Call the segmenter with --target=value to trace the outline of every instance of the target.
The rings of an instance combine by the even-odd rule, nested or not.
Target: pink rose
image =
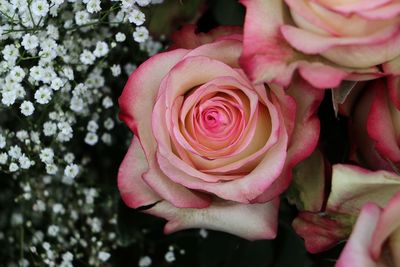
[[[351,267],[355,266],[372,267],[396,267],[400,266],[400,191],[389,202],[383,210],[376,205],[371,203],[364,205],[359,216],[349,240],[346,245],[337,262],[336,267]]]
[[[396,0],[343,1],[323,0],[241,0],[247,9],[246,13],[244,33],[244,50],[241,63],[252,79],[257,82],[264,81],[274,81],[283,85],[288,85],[294,72],[297,68],[302,77],[318,88],[330,88],[338,86],[343,79],[350,80],[365,80],[375,78],[383,74],[375,67],[383,63],[384,73],[395,73],[399,72],[400,54],[400,1]]]
[[[119,100],[121,111],[120,117],[134,133],[134,138],[119,170],[118,185],[123,200],[130,207],[135,208],[155,204],[145,211],[169,220],[165,228],[166,233],[188,228],[201,227],[225,231],[250,239],[273,238],[276,234],[279,194],[287,188],[291,177],[291,168],[314,151],[319,135],[319,122],[314,113],[322,97],[321,92],[300,81],[296,83],[286,92],[280,87],[254,86],[237,64],[242,48],[241,36],[235,35],[221,37],[219,33],[206,43],[193,49],[177,49],[156,55],[145,62],[131,75]],[[180,43],[193,44],[189,39]],[[182,38],[192,35],[183,34]]]
[[[399,96],[400,79],[392,77],[387,80],[382,79],[371,82],[363,90],[363,94],[360,98],[354,105],[353,118],[351,126],[352,132],[352,141],[354,145],[355,154],[359,161],[364,162],[371,168],[378,169],[394,170],[400,167],[400,94]]]

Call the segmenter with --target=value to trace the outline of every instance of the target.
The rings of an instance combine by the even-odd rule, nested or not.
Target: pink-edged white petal
[[[125,157],[119,168],[118,177],[118,187],[122,198],[126,205],[132,208],[136,208],[152,204],[162,199],[142,180],[142,174],[148,170],[148,164],[142,148],[137,138],[138,137],[133,137],[131,144]]]
[[[378,223],[379,217],[381,215],[381,211],[379,207],[373,204],[365,204],[362,208],[357,221],[355,225],[352,233],[335,266],[338,267],[351,267],[355,266],[372,267],[377,267],[377,263],[371,258],[370,249],[369,249],[371,244],[374,231]]]
[[[385,206],[393,195],[400,190],[400,176],[394,173],[386,171],[370,171],[357,166],[351,165],[337,164],[332,167],[332,186],[330,195],[328,199],[327,210],[346,214],[357,214],[365,203],[370,202],[374,203],[381,207]]]
[[[395,26],[383,30],[371,35],[363,37],[342,37],[324,36],[317,34],[298,28],[288,25],[284,25],[280,28],[286,41],[292,46],[303,53],[310,54],[319,54],[339,65],[354,68],[368,68],[391,60],[400,55],[400,28]]]
[[[165,218],[168,222],[163,230],[166,234],[181,230],[192,228],[203,228],[227,232],[250,240],[265,239],[271,239],[275,238],[277,231],[277,221],[279,202],[279,198],[270,202],[261,204],[244,204],[227,201],[221,201],[215,200],[210,207],[203,209],[178,209],[164,201],[158,203],[153,207],[145,212],[151,213],[150,214]]]

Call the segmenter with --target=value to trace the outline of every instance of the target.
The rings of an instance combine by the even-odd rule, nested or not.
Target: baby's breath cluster
[[[111,251],[115,245],[115,200],[112,192],[116,191],[113,177],[107,177],[113,181],[101,181],[101,169],[94,167],[104,164],[99,152],[117,142],[118,136],[115,131],[117,109],[115,101],[126,78],[135,68],[135,64],[160,50],[162,45],[151,37],[147,28],[145,10],[152,4],[163,1],[136,0],[0,0],[0,177],[0,243],[7,248],[0,253],[0,263],[6,266],[76,266],[75,262],[84,262],[86,266],[100,266],[111,259]],[[106,192],[106,183],[110,184],[110,192]]]

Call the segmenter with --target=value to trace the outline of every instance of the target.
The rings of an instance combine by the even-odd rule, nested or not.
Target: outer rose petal
[[[390,160],[396,162],[400,161],[400,149],[397,140],[396,132],[394,128],[389,108],[389,101],[385,92],[386,90],[384,82],[381,80],[376,80],[372,86],[371,90],[374,90],[374,96],[367,122],[367,130],[369,135],[376,143],[376,148],[379,153],[384,157],[386,157]]]
[[[368,68],[392,60],[398,56],[400,48],[400,29],[392,29],[389,31],[384,31],[374,35],[366,37],[354,37],[350,38],[336,37],[329,37],[320,35],[291,26],[284,25],[281,29],[284,37],[294,48],[307,54],[320,54],[337,64],[348,67],[357,68]]]
[[[373,237],[373,241],[371,244],[371,251],[372,257],[376,260],[378,260],[381,254],[381,251],[385,241],[396,231],[399,231],[400,227],[400,192],[394,196],[386,206],[383,211],[379,219],[378,225],[374,233]],[[399,266],[400,262],[400,251],[392,249],[392,255],[395,260],[395,266]],[[388,243],[389,247],[391,239]],[[398,240],[394,241],[398,243]],[[399,244],[397,244],[398,249]]]
[[[148,165],[142,148],[137,138],[138,137],[133,137],[131,144],[125,157],[123,161],[120,166],[118,174],[118,186],[121,196],[124,201],[126,205],[132,208],[136,208],[152,204],[160,200],[160,197],[144,182],[142,178],[142,174],[148,170]]]
[[[346,214],[355,214],[359,212],[364,203],[371,202],[383,207],[396,192],[400,191],[400,177],[394,173],[383,171],[372,172],[356,166],[338,164],[333,166],[332,181],[332,187],[327,206],[327,210]]]
[[[295,219],[292,224],[293,227],[297,234],[304,238],[306,250],[311,253],[319,253],[329,249],[336,245],[340,241],[346,238],[348,234],[347,229],[340,222],[335,220],[332,218],[314,213],[308,212],[301,212]]]
[[[181,60],[188,51],[183,49],[179,49],[168,52],[161,53],[152,57],[141,65],[130,77],[119,99],[119,103],[121,110],[119,119],[123,120],[139,139],[147,159],[150,170],[143,175],[145,182],[162,197],[179,207],[193,207],[202,208],[209,205],[209,201],[206,196],[200,195],[191,191],[184,187],[171,181],[163,174],[159,168],[155,158],[156,148],[156,143],[151,129],[151,115],[161,81],[175,64]]]
[[[337,262],[335,266],[338,267],[352,267],[356,266],[369,267],[377,267],[377,263],[372,259],[370,254],[369,247],[372,241],[372,236],[375,228],[376,228],[381,211],[376,205],[370,204],[365,204],[362,209],[352,234],[344,249]]]
[[[300,79],[293,82],[287,93],[293,97],[296,102],[296,105],[289,101],[288,97],[276,90],[275,91],[279,99],[281,107],[284,113],[284,117],[286,121],[295,121],[295,125],[288,126],[286,122],[286,127],[290,134],[290,142],[288,145],[288,152],[286,158],[285,165],[279,178],[275,180],[273,184],[269,186],[267,190],[256,200],[259,202],[263,202],[273,198],[285,190],[290,184],[292,176],[292,168],[302,160],[310,156],[316,147],[319,139],[320,125],[319,120],[316,114],[316,111],[323,98],[323,92],[312,87],[304,81]]]
[[[375,92],[369,88],[362,88],[362,96],[358,102],[354,106],[354,110],[351,122],[351,129],[350,133],[352,142],[352,156],[356,161],[365,162],[368,167],[377,170],[385,169],[386,170],[392,170],[390,164],[381,157],[375,148],[375,143],[368,134],[367,129],[367,125],[368,115],[370,111],[373,100],[375,96]]]
[[[277,222],[279,199],[277,198],[270,202],[261,204],[244,204],[227,201],[214,201],[210,207],[203,209],[178,209],[164,201],[157,204],[146,212],[166,219],[169,221],[165,227],[165,233],[170,233],[181,230],[191,228],[204,228],[226,232],[237,235],[250,240],[263,239],[271,239],[275,238],[277,229]]]

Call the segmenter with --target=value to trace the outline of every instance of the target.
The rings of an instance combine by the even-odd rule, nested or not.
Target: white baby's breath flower
[[[57,235],[58,234],[60,229],[59,228],[58,226],[54,225],[50,225],[48,228],[47,232],[49,236],[53,236],[53,237]]]
[[[73,130],[71,126],[68,122],[59,122],[57,125],[57,126],[60,131],[57,136],[57,140],[61,142],[66,142],[72,139],[73,135]]]
[[[0,164],[4,165],[4,163],[5,165],[8,159],[8,155],[4,152],[0,153]]]
[[[68,251],[62,255],[62,257],[63,261],[70,262],[74,259],[74,255],[70,252]]]
[[[2,103],[7,106],[13,105],[14,104],[17,97],[16,92],[14,91],[8,91],[4,92],[3,90],[2,95]]]
[[[52,97],[52,92],[49,88],[45,87],[41,87],[35,92],[34,97],[37,103],[38,102],[40,104],[48,104],[50,101]]]
[[[33,14],[37,16],[42,17],[46,16],[49,10],[49,5],[47,1],[45,0],[33,0],[31,4],[31,10]]]
[[[65,209],[61,203],[55,203],[52,208],[53,212],[56,214],[63,214],[65,213]]]
[[[22,81],[26,74],[23,69],[19,66],[16,66],[12,68],[9,75],[11,79],[18,83]]]
[[[3,57],[9,64],[14,65],[16,61],[19,56],[19,51],[17,47],[15,45],[11,44],[12,45],[6,45],[3,49],[2,51]]]
[[[32,115],[35,109],[32,102],[28,101],[23,101],[23,102],[20,106],[21,113],[26,116],[28,116]]]
[[[29,135],[27,131],[25,130],[21,130],[16,133],[16,137],[21,141],[23,141],[29,138]]]
[[[126,35],[124,33],[118,32],[115,37],[115,40],[118,42],[122,42],[126,40]]]
[[[104,133],[101,137],[101,139],[105,144],[110,145],[112,141],[112,138],[110,134],[108,133]]]
[[[50,136],[55,134],[57,129],[57,125],[55,123],[48,121],[43,124],[43,132],[45,136]]]
[[[23,47],[27,50],[30,50],[35,48],[38,47],[39,43],[39,40],[37,36],[36,36],[28,33],[24,35],[21,43]]]
[[[84,106],[84,104],[83,99],[78,96],[73,96],[71,99],[70,105],[70,109],[76,112],[81,112],[83,110]]]
[[[75,23],[78,25],[82,25],[86,24],[90,22],[90,15],[87,11],[81,10],[82,11],[77,11],[75,14]]]
[[[85,137],[85,143],[86,143],[90,145],[95,145],[98,141],[98,135],[94,133],[90,132],[88,132]]]
[[[64,161],[69,164],[71,164],[75,159],[75,157],[73,153],[69,152],[65,154],[64,157]]]
[[[92,120],[88,122],[87,126],[87,130],[90,132],[95,132],[97,131],[99,127],[96,121]]]
[[[53,175],[57,173],[58,169],[58,167],[54,164],[46,164],[46,173],[50,175]]]
[[[8,153],[8,154],[11,158],[16,159],[17,159],[22,155],[22,151],[20,147],[17,145],[12,146],[9,150]]]
[[[54,159],[54,153],[53,149],[49,148],[45,148],[43,149],[42,149],[39,155],[40,158],[43,163],[49,164],[53,163]]]
[[[121,73],[121,69],[120,65],[115,64],[113,65],[112,65],[110,69],[111,69],[112,75],[115,77],[119,76]]]
[[[141,43],[148,39],[149,35],[149,33],[147,29],[145,27],[141,26],[139,27],[137,27],[133,33],[133,37],[136,42]]]
[[[138,262],[139,267],[149,267],[151,265],[152,261],[150,257],[148,256],[144,256],[139,259],[139,264]]]
[[[80,58],[79,56],[81,62],[86,65],[92,65],[94,62],[96,58],[93,53],[86,49],[80,54]]]
[[[129,13],[128,18],[129,22],[133,23],[138,26],[142,25],[145,21],[145,17],[144,13],[137,9],[134,9]]]
[[[12,162],[13,163],[10,163],[9,167],[9,171],[12,172],[16,172],[19,168],[19,167],[16,163]]]
[[[149,5],[151,2],[151,0],[135,0],[135,1],[138,5],[143,7]]]
[[[113,120],[114,119],[108,118],[104,121],[104,123],[103,124],[106,129],[109,130],[113,129],[115,124]]]
[[[62,75],[69,80],[74,80],[74,73],[72,68],[70,67],[63,67],[62,71]]]
[[[0,149],[4,148],[6,145],[6,139],[1,133],[0,135]]]
[[[69,178],[74,178],[78,175],[79,171],[79,169],[78,165],[74,164],[69,164],[69,166],[68,164],[64,170],[64,175]]]
[[[63,85],[64,83],[62,79],[57,77],[58,78],[53,79],[50,86],[51,88],[52,89],[56,91],[60,89]]]
[[[113,106],[113,102],[111,98],[108,96],[107,96],[103,99],[102,104],[104,108],[109,108]]]
[[[101,251],[98,253],[98,258],[102,261],[104,262],[108,260],[111,256],[111,254],[107,252]]]
[[[28,157],[24,154],[20,156],[18,160],[21,168],[24,169],[29,169],[31,166],[32,165],[31,162]]]
[[[164,257],[167,262],[170,263],[175,261],[176,260],[175,255],[173,251],[168,251],[165,255],[165,257]]]
[[[101,57],[106,55],[109,51],[109,50],[108,46],[106,42],[100,41],[102,42],[97,42],[96,47],[93,53],[96,57]]]
[[[101,11],[100,0],[89,0],[86,5],[86,8],[89,13],[95,13]]]

